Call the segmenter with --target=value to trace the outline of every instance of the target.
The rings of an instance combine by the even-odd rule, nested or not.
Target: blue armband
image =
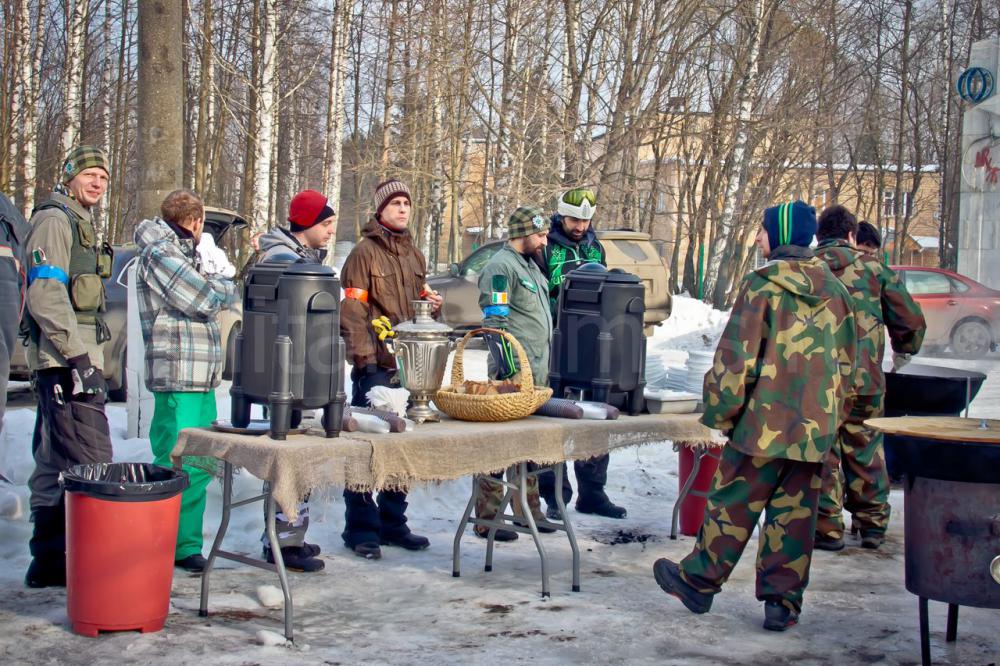
[[[509,306],[505,305],[491,305],[482,309],[484,317],[499,316],[505,317],[509,315]]]

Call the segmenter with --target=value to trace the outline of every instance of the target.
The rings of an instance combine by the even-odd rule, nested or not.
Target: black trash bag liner
[[[66,491],[82,493],[95,498],[113,501],[155,501],[170,498],[186,489],[189,485],[188,476],[185,472],[155,465],[151,463],[97,463],[74,466],[60,473],[60,482]]]

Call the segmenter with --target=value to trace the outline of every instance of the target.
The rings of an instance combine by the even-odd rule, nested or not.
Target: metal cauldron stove
[[[893,436],[900,467],[905,475],[904,506],[905,582],[907,590],[919,597],[922,664],[930,665],[928,599],[949,603],[946,641],[956,641],[959,605],[1000,609],[1000,581],[995,580],[993,562],[1000,550],[1000,421],[951,417],[898,417],[866,420],[869,427]]]
[[[889,417],[916,416],[960,416],[976,396],[987,376],[980,372],[942,366],[910,363],[898,371],[885,373],[886,382],[884,416]],[[886,465],[890,478],[894,480],[901,478],[904,474],[899,462],[897,437],[887,433],[884,444]]]

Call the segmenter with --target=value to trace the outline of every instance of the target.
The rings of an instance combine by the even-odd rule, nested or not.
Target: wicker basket
[[[451,385],[441,389],[435,394],[434,402],[437,407],[453,418],[469,421],[490,422],[508,421],[523,418],[532,414],[552,396],[552,388],[534,387],[533,376],[527,357],[521,344],[510,333],[490,328],[478,328],[467,333],[459,343],[454,356],[451,378]],[[459,393],[457,389],[464,381],[463,355],[466,343],[474,335],[481,332],[495,333],[505,337],[511,344],[519,357],[521,388],[518,392],[501,394],[483,395]]]

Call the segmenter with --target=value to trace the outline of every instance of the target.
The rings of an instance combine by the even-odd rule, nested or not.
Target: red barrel
[[[708,492],[713,477],[719,465],[719,459],[713,455],[703,455],[697,475],[687,495],[681,505],[679,515],[679,525],[681,534],[689,536],[696,536],[703,522],[707,501],[704,495]],[[679,454],[679,489],[683,487],[691,473],[694,466],[694,450],[687,446],[681,446]]]
[[[63,473],[61,479],[66,492],[67,611],[74,633],[94,637],[101,631],[137,630],[145,633],[162,629],[169,607],[181,496],[188,483],[186,473],[143,463],[107,463],[76,466]]]

